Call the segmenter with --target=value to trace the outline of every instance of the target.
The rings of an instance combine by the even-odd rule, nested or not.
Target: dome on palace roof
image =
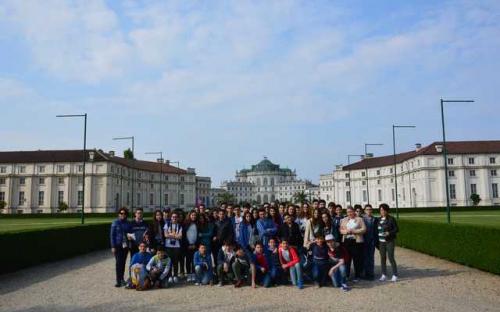
[[[275,171],[279,171],[281,170],[279,165],[273,163],[265,157],[264,158],[264,159],[257,164],[252,166],[251,172],[252,171]]]

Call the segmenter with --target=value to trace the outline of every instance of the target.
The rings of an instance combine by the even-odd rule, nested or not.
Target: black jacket
[[[216,221],[215,226],[215,236],[219,244],[222,244],[227,241],[234,242],[234,229],[232,224],[231,219],[226,217],[222,221],[220,220]]]
[[[384,232],[388,232],[390,234],[389,235],[385,237],[386,242],[394,241],[392,240],[396,239],[396,237],[399,230],[396,220],[396,219],[389,215],[388,215],[383,225],[382,226]],[[378,233],[378,227],[380,223],[380,218],[377,218],[375,223],[374,226],[377,230]],[[378,239],[378,234],[377,236],[377,241]]]
[[[292,222],[291,228],[288,224],[284,223],[280,226],[278,234],[280,239],[286,238],[288,241],[289,245],[294,246],[302,246],[303,244],[303,239],[301,234],[300,229],[298,224],[294,222]]]

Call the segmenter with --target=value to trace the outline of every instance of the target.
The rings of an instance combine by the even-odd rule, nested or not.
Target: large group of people
[[[330,285],[346,292],[361,279],[375,280],[374,253],[379,249],[381,264],[380,281],[387,281],[387,269],[386,262],[388,257],[392,270],[392,283],[398,280],[397,266],[394,255],[395,241],[398,230],[397,221],[389,214],[390,208],[386,203],[379,206],[379,216],[374,216],[372,205],[347,207],[345,216],[342,206],[320,200],[300,205],[280,203],[265,203],[260,208],[246,204],[241,206],[222,203],[219,208],[209,210],[203,204],[186,214],[181,210],[155,210],[152,222],[145,222],[142,209],[136,209],[132,220],[128,220],[128,210],[121,207],[117,219],[112,222],[110,233],[110,242],[116,262],[116,286],[141,290],[170,287],[182,282],[192,283],[196,285],[215,285],[222,286],[231,284],[238,288],[246,285],[267,287],[290,284],[302,290],[306,282],[319,287]],[[130,253],[130,259],[127,273],[126,260]]]

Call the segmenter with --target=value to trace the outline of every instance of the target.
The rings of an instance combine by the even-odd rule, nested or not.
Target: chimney
[[[161,158],[157,158],[157,163],[163,163],[163,159]]]
[[[93,151],[89,151],[89,160],[92,161],[93,161],[95,156],[95,152]]]
[[[417,152],[422,149],[422,144],[420,143],[416,143],[415,146],[416,146],[416,150]]]
[[[170,165],[170,160],[166,159],[168,160],[165,160],[165,164],[168,165]]]
[[[443,145],[439,144],[436,144],[435,147],[437,153],[442,153],[443,151]]]
[[[365,154],[363,159],[373,158],[374,154],[372,153],[367,153],[366,156]]]
[[[110,156],[114,157],[115,155],[115,151],[111,150],[110,149],[109,154]]]

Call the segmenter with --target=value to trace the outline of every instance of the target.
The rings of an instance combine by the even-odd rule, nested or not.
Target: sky
[[[136,158],[154,160],[147,152],[163,151],[165,159],[180,161],[181,167],[195,167],[198,175],[211,176],[213,186],[234,177],[236,171],[257,163],[266,156],[275,163],[296,170],[298,177],[318,182],[320,174],[330,172],[339,164],[347,164],[347,154],[363,154],[364,143],[383,143],[368,149],[377,156],[392,154],[392,124],[416,125],[416,129],[400,129],[397,133],[397,152],[412,150],[416,143],[428,144],[441,139],[440,99],[474,99],[472,104],[446,104],[446,130],[448,140],[500,140],[500,78],[500,1],[202,1],[30,1],[2,0],[0,7],[0,150],[77,149],[82,147],[83,121],[55,118],[57,114],[88,114],[87,146],[120,153],[131,145],[126,141],[112,141],[113,136],[134,136]]]

